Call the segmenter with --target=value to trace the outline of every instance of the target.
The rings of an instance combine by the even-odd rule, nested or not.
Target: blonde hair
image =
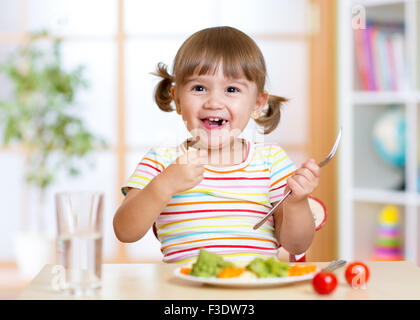
[[[187,78],[193,74],[204,75],[216,72],[219,64],[223,61],[223,72],[226,77],[235,78],[239,78],[245,76],[248,81],[255,82],[259,93],[263,93],[266,79],[266,66],[264,58],[257,44],[246,34],[234,28],[225,26],[204,29],[193,34],[184,42],[178,51],[174,60],[172,75],[168,73],[166,65],[162,62],[158,63],[156,72],[153,74],[163,79],[156,85],[154,97],[157,104],[160,109],[166,112],[170,112],[175,110],[171,104],[172,100],[171,93],[171,87],[175,84],[182,86]],[[268,107],[255,122],[264,128],[264,135],[272,132],[278,125],[280,121],[280,112],[281,106],[289,100],[279,96],[269,95],[268,102]]]

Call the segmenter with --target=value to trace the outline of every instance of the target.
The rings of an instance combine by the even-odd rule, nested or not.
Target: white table
[[[104,264],[102,272],[103,285],[99,295],[92,297],[73,297],[54,291],[51,284],[53,275],[52,271],[53,265],[46,265],[20,295],[18,299],[130,299],[153,300],[181,300],[185,299],[192,300],[251,300],[322,299],[420,299],[420,268],[406,260],[397,262],[365,262],[370,269],[370,278],[366,289],[353,289],[346,282],[344,276],[345,266],[335,271],[338,281],[338,286],[332,294],[325,296],[317,294],[312,287],[311,281],[261,288],[229,288],[189,283],[177,278],[173,274],[173,270],[180,266],[176,264]],[[327,262],[311,263],[316,264],[321,268],[327,265]]]

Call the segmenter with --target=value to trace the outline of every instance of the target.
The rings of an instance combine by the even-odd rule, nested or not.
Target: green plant
[[[75,164],[77,159],[83,159],[92,150],[107,147],[104,139],[97,137],[88,130],[82,120],[77,115],[77,107],[75,101],[76,94],[79,90],[88,86],[83,74],[85,68],[81,66],[69,71],[65,70],[62,65],[60,49],[61,41],[48,36],[45,32],[30,35],[29,41],[15,52],[6,63],[0,66],[0,72],[5,74],[12,84],[13,89],[7,101],[0,101],[0,135],[4,138],[3,145],[14,143],[21,145],[26,155],[26,171],[25,176],[28,183],[37,187],[43,192],[55,181],[58,174],[64,170],[73,176],[81,173]]]

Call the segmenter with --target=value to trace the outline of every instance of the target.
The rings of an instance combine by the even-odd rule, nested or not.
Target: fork
[[[324,268],[321,270],[324,271],[331,272],[345,265],[346,263],[346,261],[344,260],[336,260],[338,261],[333,261],[330,263]]]
[[[330,152],[326,158],[319,163],[318,164],[319,168],[324,166],[332,159],[336,152],[340,141],[341,139],[342,131],[342,127],[340,126],[338,134],[334,144]],[[262,226],[274,212],[277,207],[291,194],[291,190],[289,190],[284,196],[258,223],[254,225],[253,229],[255,230]]]

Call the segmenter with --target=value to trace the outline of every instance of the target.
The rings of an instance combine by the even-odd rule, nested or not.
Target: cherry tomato
[[[330,294],[336,288],[337,284],[337,280],[336,276],[332,273],[324,271],[321,271],[315,275],[312,281],[313,286],[316,292],[320,294]]]
[[[346,269],[345,276],[346,280],[351,287],[355,288],[359,288],[363,286],[367,283],[368,280],[370,275],[369,268],[363,263],[359,261],[356,261],[349,264]]]

